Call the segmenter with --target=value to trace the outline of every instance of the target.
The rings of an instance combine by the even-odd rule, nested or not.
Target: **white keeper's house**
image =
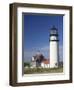
[[[49,68],[49,61],[50,60],[46,59],[45,58],[40,52],[36,52],[38,53],[34,56],[32,56],[31,65],[32,68],[39,67],[45,68]]]

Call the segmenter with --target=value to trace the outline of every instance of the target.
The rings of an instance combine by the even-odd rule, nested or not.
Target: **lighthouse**
[[[58,68],[59,60],[59,41],[58,34],[58,30],[57,27],[56,29],[54,25],[50,30],[49,42],[50,44],[50,56],[49,54],[50,58],[50,68]]]

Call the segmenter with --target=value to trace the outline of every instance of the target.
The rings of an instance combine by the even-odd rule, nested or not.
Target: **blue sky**
[[[23,38],[24,44],[23,42],[24,46],[24,53],[23,51],[24,55],[24,61],[30,61],[32,56],[36,54],[38,50],[46,57],[44,58],[49,58],[49,38],[50,30],[54,24],[55,26],[58,30],[59,36],[59,46],[60,60],[62,60],[62,53],[63,39],[63,16],[61,15],[44,15],[30,14],[24,14],[23,18],[24,24],[23,29],[24,27],[23,31],[24,30],[23,34],[24,36],[23,35],[24,40]]]

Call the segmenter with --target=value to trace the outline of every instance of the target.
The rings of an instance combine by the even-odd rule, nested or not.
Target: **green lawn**
[[[53,69],[49,68],[25,68],[24,70],[24,74],[31,74],[44,73],[58,73],[63,72],[63,67],[58,67],[60,68],[51,68]]]

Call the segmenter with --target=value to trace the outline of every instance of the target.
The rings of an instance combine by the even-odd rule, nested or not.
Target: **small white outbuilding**
[[[49,60],[43,60],[41,63],[41,67],[44,68],[49,68]]]

